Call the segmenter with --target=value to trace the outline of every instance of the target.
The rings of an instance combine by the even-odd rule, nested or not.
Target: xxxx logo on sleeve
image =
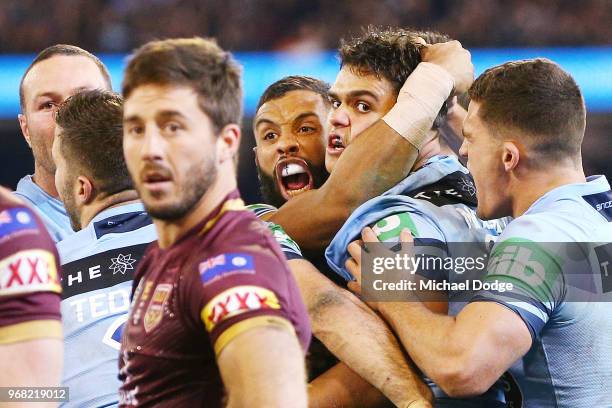
[[[52,253],[46,250],[35,249],[37,250],[26,250],[18,252],[0,261],[0,296],[21,294],[25,293],[51,291],[49,292],[61,293],[61,287],[58,276],[55,257]]]
[[[206,304],[201,313],[201,317],[208,331],[211,332],[218,323],[235,316],[248,312],[263,309],[280,309],[281,307],[277,297],[271,290],[262,287],[245,285],[233,287],[222,292]]]

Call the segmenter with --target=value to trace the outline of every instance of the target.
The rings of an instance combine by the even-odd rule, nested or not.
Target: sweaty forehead
[[[261,106],[257,112],[255,119],[255,123],[260,120],[264,119],[279,125],[289,123],[301,115],[310,112],[314,113],[324,119],[327,113],[328,108],[323,96],[313,91],[301,90],[291,91],[279,98],[273,99],[268,101]]]
[[[26,100],[31,100],[41,95],[48,94],[54,94],[65,98],[82,89],[108,89],[109,85],[99,68],[94,61],[87,57],[83,56],[55,56],[42,61],[33,66],[24,79],[23,84],[23,89]]]

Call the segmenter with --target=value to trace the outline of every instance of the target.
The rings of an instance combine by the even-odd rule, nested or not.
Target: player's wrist
[[[398,95],[397,102],[382,119],[392,128],[419,150],[428,139],[428,135],[435,119],[446,100],[452,93],[454,86],[454,78],[443,68],[433,63],[421,62],[403,85]]]

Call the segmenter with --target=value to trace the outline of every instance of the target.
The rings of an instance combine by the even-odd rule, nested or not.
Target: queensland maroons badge
[[[145,332],[149,332],[156,328],[161,321],[163,316],[163,310],[170,295],[172,288],[172,284],[158,284],[155,289],[148,307],[147,308],[143,321]]]

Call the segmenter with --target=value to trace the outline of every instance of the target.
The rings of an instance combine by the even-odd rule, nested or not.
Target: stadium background
[[[472,53],[477,75],[488,67],[513,59],[543,56],[558,62],[575,77],[585,95],[588,113],[584,151],[584,163],[587,174],[605,174],[612,177],[612,0],[429,0],[332,1],[325,0],[57,0],[48,3],[37,0],[0,0],[0,184],[14,188],[20,177],[34,170],[31,153],[20,132],[16,117],[19,112],[18,86],[21,76],[37,52],[52,44],[63,43],[78,45],[98,55],[110,69],[115,89],[119,91],[125,57],[132,49],[152,39],[200,35],[217,37],[221,46],[234,52],[244,67],[245,106],[239,175],[240,188],[247,202],[259,201],[252,149],[254,143],[251,128],[251,119],[257,99],[269,84],[285,75],[294,74],[312,75],[333,83],[338,67],[334,51],[341,37],[357,33],[367,24],[400,26],[441,31],[462,42]]]

